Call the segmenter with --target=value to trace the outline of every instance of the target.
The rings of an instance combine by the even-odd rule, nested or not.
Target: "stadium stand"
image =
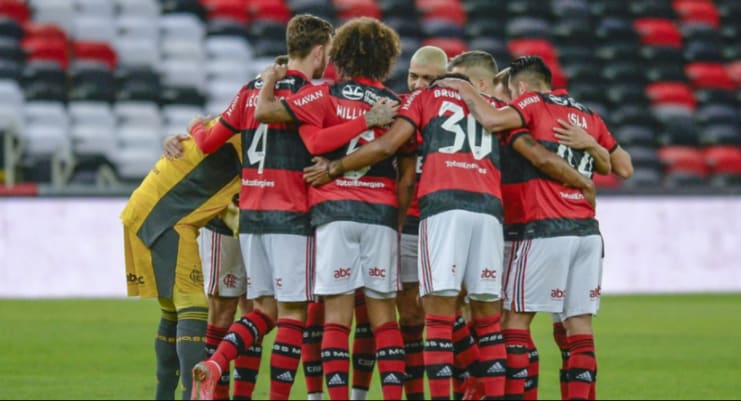
[[[0,0],[0,130],[3,136],[2,168],[14,181],[33,181],[55,185],[107,185],[111,182],[136,183],[158,157],[162,136],[182,130],[195,114],[218,114],[241,85],[284,52],[284,25],[294,13],[310,12],[339,24],[355,16],[379,17],[401,34],[403,54],[386,84],[400,92],[406,91],[405,75],[411,53],[423,44],[441,46],[450,57],[471,48],[492,52],[503,67],[519,55],[536,54],[543,57],[554,71],[554,87],[568,89],[574,96],[602,114],[619,142],[631,152],[636,168],[635,178],[627,182],[610,177],[597,178],[600,187],[621,190],[659,187],[670,189],[688,185],[722,187],[741,184],[741,49],[741,2],[732,0],[194,0]]]

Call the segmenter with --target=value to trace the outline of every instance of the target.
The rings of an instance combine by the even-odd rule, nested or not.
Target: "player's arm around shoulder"
[[[583,193],[588,202],[594,206],[596,195],[596,190],[593,181],[581,174],[571,166],[562,158],[549,150],[535,140],[529,133],[523,132],[513,139],[512,145],[514,149],[533,164],[536,168],[552,178],[568,186],[582,190]]]
[[[601,174],[606,175],[611,173],[611,164],[610,155],[607,149],[600,145],[595,138],[582,128],[577,125],[558,119],[559,126],[554,127],[555,136],[559,143],[574,149],[585,150],[594,158],[596,171]]]

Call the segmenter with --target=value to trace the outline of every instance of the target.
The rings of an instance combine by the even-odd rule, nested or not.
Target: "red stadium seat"
[[[67,41],[68,39],[67,33],[57,25],[52,23],[42,23],[30,21],[23,25],[25,34],[25,38],[40,38],[56,40],[57,39]]]
[[[248,11],[249,2],[244,0],[200,0],[201,4],[203,5],[207,12],[208,19],[230,19],[245,24],[247,24],[249,20],[249,9]]]
[[[464,26],[466,21],[466,12],[462,5],[459,1],[443,0],[418,0],[416,4],[423,18],[437,18],[450,20],[461,26]]]
[[[686,84],[678,82],[657,82],[646,85],[646,94],[653,105],[677,104],[687,106],[692,109],[696,109],[696,101],[692,89]]]
[[[720,27],[720,14],[712,1],[704,0],[675,0],[673,3],[673,7],[680,19],[682,23],[699,23],[706,24],[715,28]]]
[[[447,55],[450,58],[454,57],[468,50],[468,46],[466,41],[462,39],[452,38],[447,38],[438,37],[434,38],[429,38],[422,41],[422,45],[425,46],[427,45],[440,47]]]
[[[696,88],[706,88],[731,90],[735,90],[735,84],[733,80],[726,69],[723,64],[719,63],[705,62],[694,62],[685,65],[685,72],[691,83]]]
[[[350,19],[352,18],[365,16],[380,19],[382,18],[382,11],[379,5],[373,0],[333,0],[335,10],[339,19],[344,20]]]
[[[709,169],[706,163],[704,155],[701,150],[695,147],[687,146],[664,146],[659,149],[657,155],[666,172],[682,172],[693,173],[702,176],[709,174]]]
[[[527,38],[517,39],[508,41],[508,49],[513,58],[529,55],[536,55],[541,57],[549,65],[554,65],[558,63],[557,54],[551,42],[545,39]]]
[[[706,164],[710,169],[712,173],[732,173],[741,174],[741,148],[734,146],[724,145],[726,146],[714,146],[706,148],[703,152]]]
[[[250,20],[254,20],[258,19],[263,20],[271,20],[281,22],[285,24],[289,21],[292,16],[292,12],[286,3],[282,0],[251,0],[248,7]]]
[[[117,59],[116,51],[108,44],[103,42],[94,42],[78,41],[73,43],[73,48],[74,54],[77,59],[84,60],[98,61],[108,66],[111,70],[115,70]]]
[[[567,76],[563,71],[558,63],[551,64],[551,63],[546,62],[551,70],[552,74],[552,85],[553,89],[564,89],[568,87],[568,80]]]
[[[726,69],[731,79],[735,82],[736,88],[741,88],[741,60],[739,60],[726,65]]]
[[[67,41],[61,39],[33,38],[22,39],[21,45],[26,54],[27,61],[40,60],[46,60],[56,62],[62,69],[66,70],[69,64],[70,55]]]
[[[0,0],[0,15],[9,17],[14,20],[20,24],[24,24],[29,20],[31,16],[31,12],[26,2],[18,0]]]
[[[638,33],[642,44],[654,46],[665,46],[681,48],[683,44],[681,32],[672,20],[663,18],[637,18],[634,22],[634,28]]]

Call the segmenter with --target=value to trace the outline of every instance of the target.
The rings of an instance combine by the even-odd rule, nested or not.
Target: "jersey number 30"
[[[480,126],[472,115],[466,116],[462,107],[449,101],[444,101],[437,115],[442,116],[448,112],[453,112],[441,126],[445,130],[455,134],[453,145],[439,148],[439,153],[444,153],[451,154],[460,152],[463,148],[466,140],[467,140],[473,156],[475,160],[480,160],[492,153],[493,135],[487,132]],[[459,123],[465,118],[466,120],[466,130],[464,131]]]

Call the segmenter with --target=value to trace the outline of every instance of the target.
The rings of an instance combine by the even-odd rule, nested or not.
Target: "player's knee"
[[[209,322],[219,327],[229,327],[234,321],[237,307],[239,300],[238,298],[226,297],[209,297]]]
[[[278,309],[276,299],[272,296],[262,296],[253,300],[254,308],[259,310],[270,317],[275,321],[278,315]]]
[[[495,315],[501,312],[499,297],[493,294],[468,294],[468,298],[470,299],[470,303],[471,315],[475,318]]]

